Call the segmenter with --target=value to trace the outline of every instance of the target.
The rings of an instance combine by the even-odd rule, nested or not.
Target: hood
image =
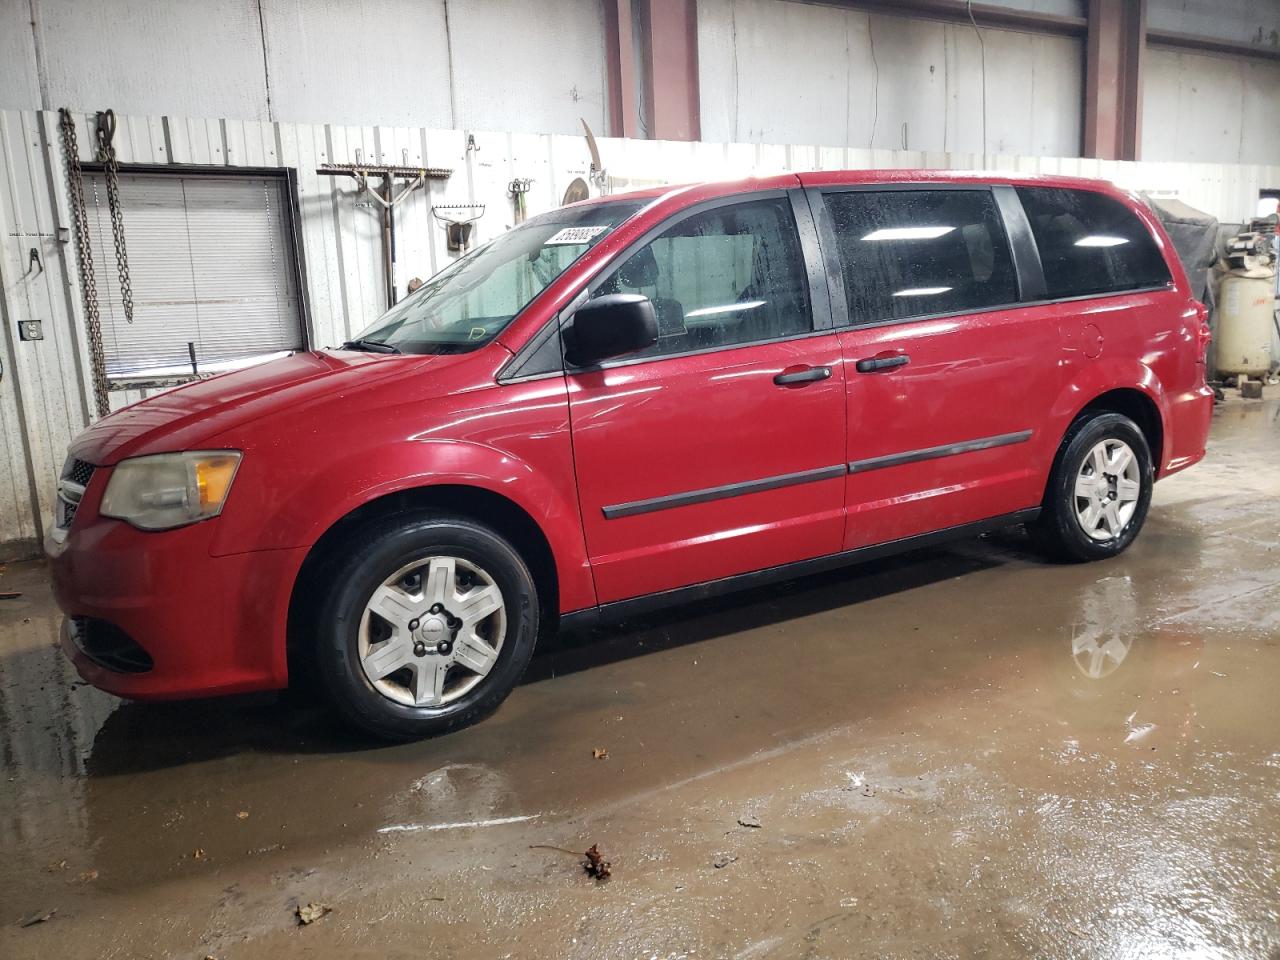
[[[198,448],[208,438],[276,412],[297,407],[314,398],[359,390],[429,364],[458,357],[412,355],[402,356],[344,351],[311,351],[199,381],[156,395],[110,414],[79,435],[70,445],[69,454],[96,465],[107,466],[136,455]]]

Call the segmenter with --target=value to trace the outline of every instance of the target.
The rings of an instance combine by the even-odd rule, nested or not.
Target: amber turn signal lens
[[[196,480],[201,507],[218,506],[225,500],[238,464],[238,458],[227,456],[219,456],[197,461],[195,465]]]

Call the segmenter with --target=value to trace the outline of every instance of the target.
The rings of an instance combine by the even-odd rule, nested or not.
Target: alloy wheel
[[[1122,440],[1110,438],[1098,442],[1084,459],[1076,478],[1074,489],[1074,501],[1077,520],[1085,533],[1095,541],[1109,541],[1118,537],[1135,514],[1141,492],[1141,476],[1138,460],[1130,446]]]
[[[483,681],[497,662],[507,630],[506,607],[502,593],[491,574],[468,560],[451,556],[434,556],[413,561],[384,580],[367,601],[359,626],[358,658],[367,680],[385,697],[411,707],[438,707],[457,700]]]

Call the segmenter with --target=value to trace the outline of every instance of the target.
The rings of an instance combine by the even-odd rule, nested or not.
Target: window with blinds
[[[281,177],[121,172],[119,181],[133,303],[133,323],[125,322],[104,176],[86,173],[85,192],[108,378],[115,381],[189,376],[192,372],[189,343],[193,345],[200,373],[231,369],[303,347],[303,330],[285,179]]]

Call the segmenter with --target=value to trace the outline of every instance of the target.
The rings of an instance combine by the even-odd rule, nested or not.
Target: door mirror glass
[[[658,341],[658,326],[653,305],[647,296],[636,294],[609,294],[588,301],[575,312],[565,337],[566,359],[576,367],[592,366],[604,360],[647,349]]]

